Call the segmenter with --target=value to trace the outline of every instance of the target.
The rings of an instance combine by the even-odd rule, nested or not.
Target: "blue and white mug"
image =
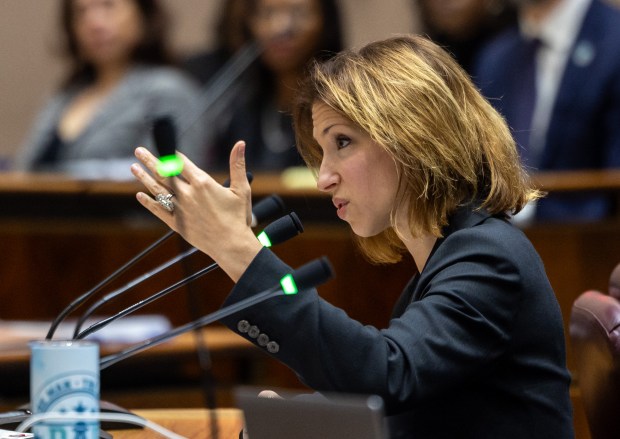
[[[99,435],[99,422],[91,417],[99,412],[100,377],[99,372],[99,346],[95,342],[80,340],[65,341],[47,340],[30,342],[31,359],[30,366],[30,393],[31,409],[34,414],[48,413],[61,416],[55,418],[51,417],[35,424],[33,431],[37,439],[97,439]],[[91,415],[90,419],[85,419],[85,415]]]

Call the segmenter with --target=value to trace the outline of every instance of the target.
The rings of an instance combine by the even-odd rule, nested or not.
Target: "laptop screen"
[[[326,396],[319,394],[299,395],[287,391],[275,390],[282,398],[267,398],[258,396],[261,389],[253,387],[237,387],[234,392],[238,406],[243,410],[249,439],[317,439],[340,439],[345,438],[368,439],[388,439],[383,412],[383,402],[379,396],[369,396],[330,394]]]

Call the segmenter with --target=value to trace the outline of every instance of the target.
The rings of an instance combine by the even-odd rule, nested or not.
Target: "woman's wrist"
[[[236,283],[256,256],[261,250],[263,246],[249,228],[248,233],[243,236],[229,241],[228,245],[223,246],[220,254],[214,256],[214,259],[232,280]]]

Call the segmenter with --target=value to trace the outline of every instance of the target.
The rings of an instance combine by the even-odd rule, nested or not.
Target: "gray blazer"
[[[152,118],[162,115],[171,115],[176,122],[178,135],[178,149],[185,153],[193,160],[203,165],[208,154],[204,149],[204,126],[200,120],[188,126],[190,121],[195,121],[196,102],[199,95],[199,87],[180,72],[172,68],[139,66],[132,69],[112,92],[98,110],[88,125],[75,140],[65,143],[58,160],[51,168],[41,170],[56,172],[66,172],[82,178],[131,178],[129,164],[134,161],[133,152],[137,146],[144,146],[154,151],[151,129]],[[37,159],[41,156],[53,137],[60,119],[71,101],[82,91],[84,87],[73,87],[54,95],[40,113],[17,157],[15,166],[17,170],[34,171]]]
[[[302,291],[294,296],[276,297],[224,319],[224,323],[293,369],[306,384],[318,391],[376,394],[383,398],[391,418],[393,437],[405,438],[540,439],[573,437],[571,404],[569,394],[570,379],[565,363],[565,343],[560,310],[537,253],[522,232],[505,220],[465,207],[451,217],[422,272],[414,277],[398,302],[393,318],[385,329],[364,326],[320,298],[315,290]],[[263,249],[241,278],[226,301],[227,305],[275,285],[290,269],[269,250]],[[381,295],[381,290],[367,293]]]

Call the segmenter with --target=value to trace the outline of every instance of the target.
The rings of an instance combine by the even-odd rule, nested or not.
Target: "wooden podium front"
[[[217,409],[214,414],[205,409],[169,409],[136,410],[132,412],[151,421],[179,435],[189,438],[195,438],[208,439],[212,438],[210,422],[214,417],[217,421],[219,439],[238,439],[240,431],[243,427],[243,414],[239,409]],[[139,429],[134,430],[116,430],[108,432],[116,439],[142,439],[158,437],[156,433],[149,429]]]
[[[135,182],[76,181],[62,176],[0,174],[0,193],[5,208],[0,210],[0,241],[4,258],[0,267],[0,319],[49,320],[80,294],[89,289],[169,230],[136,202],[135,193],[143,188]],[[338,276],[320,288],[321,296],[364,324],[383,327],[387,324],[393,304],[415,270],[410,257],[391,267],[370,265],[359,255],[348,227],[338,219],[328,196],[312,188],[290,188],[276,175],[255,175],[251,193],[256,200],[274,193],[282,197],[289,211],[296,211],[304,224],[305,232],[290,242],[277,246],[273,251],[291,266],[297,267],[318,256],[328,256]],[[541,256],[562,311],[566,331],[573,301],[586,289],[606,291],[610,273],[620,259],[620,170],[592,172],[564,172],[533,175],[536,186],[551,193],[594,191],[609,194],[616,202],[616,215],[594,223],[533,223],[523,230]],[[199,371],[195,363],[194,343],[190,337],[144,354],[108,369],[102,374],[102,397],[125,407],[187,407],[200,405]],[[207,340],[216,357],[213,363],[223,391],[240,384],[258,384],[267,388],[301,386],[292,372],[233,334]],[[223,272],[214,272],[187,289],[150,305],[147,312],[166,315],[175,327],[218,309],[233,285]],[[198,254],[183,267],[175,267],[144,285],[143,292],[125,296],[104,311],[110,313],[123,308],[211,263],[205,255]],[[199,430],[177,431],[187,437],[208,437],[205,414],[195,410],[145,411],[146,417],[192,425]],[[143,273],[180,252],[180,240],[172,239],[132,269],[131,276]],[[568,342],[568,365],[573,375],[573,401],[575,405],[577,439],[588,438],[578,388],[579,377],[574,368],[571,346]],[[16,379],[27,375],[23,358],[0,362],[0,372],[13,376],[8,382],[18,389],[27,388]],[[27,396],[9,393],[6,387],[0,389],[0,402],[12,406],[15,399]],[[110,289],[123,285],[129,279],[123,278],[110,285]],[[125,437],[152,437],[156,435],[136,436],[139,431],[129,431]],[[221,437],[238,437],[241,416],[235,434]],[[183,393],[188,382],[194,393]],[[222,350],[216,349],[217,341],[222,341]]]

